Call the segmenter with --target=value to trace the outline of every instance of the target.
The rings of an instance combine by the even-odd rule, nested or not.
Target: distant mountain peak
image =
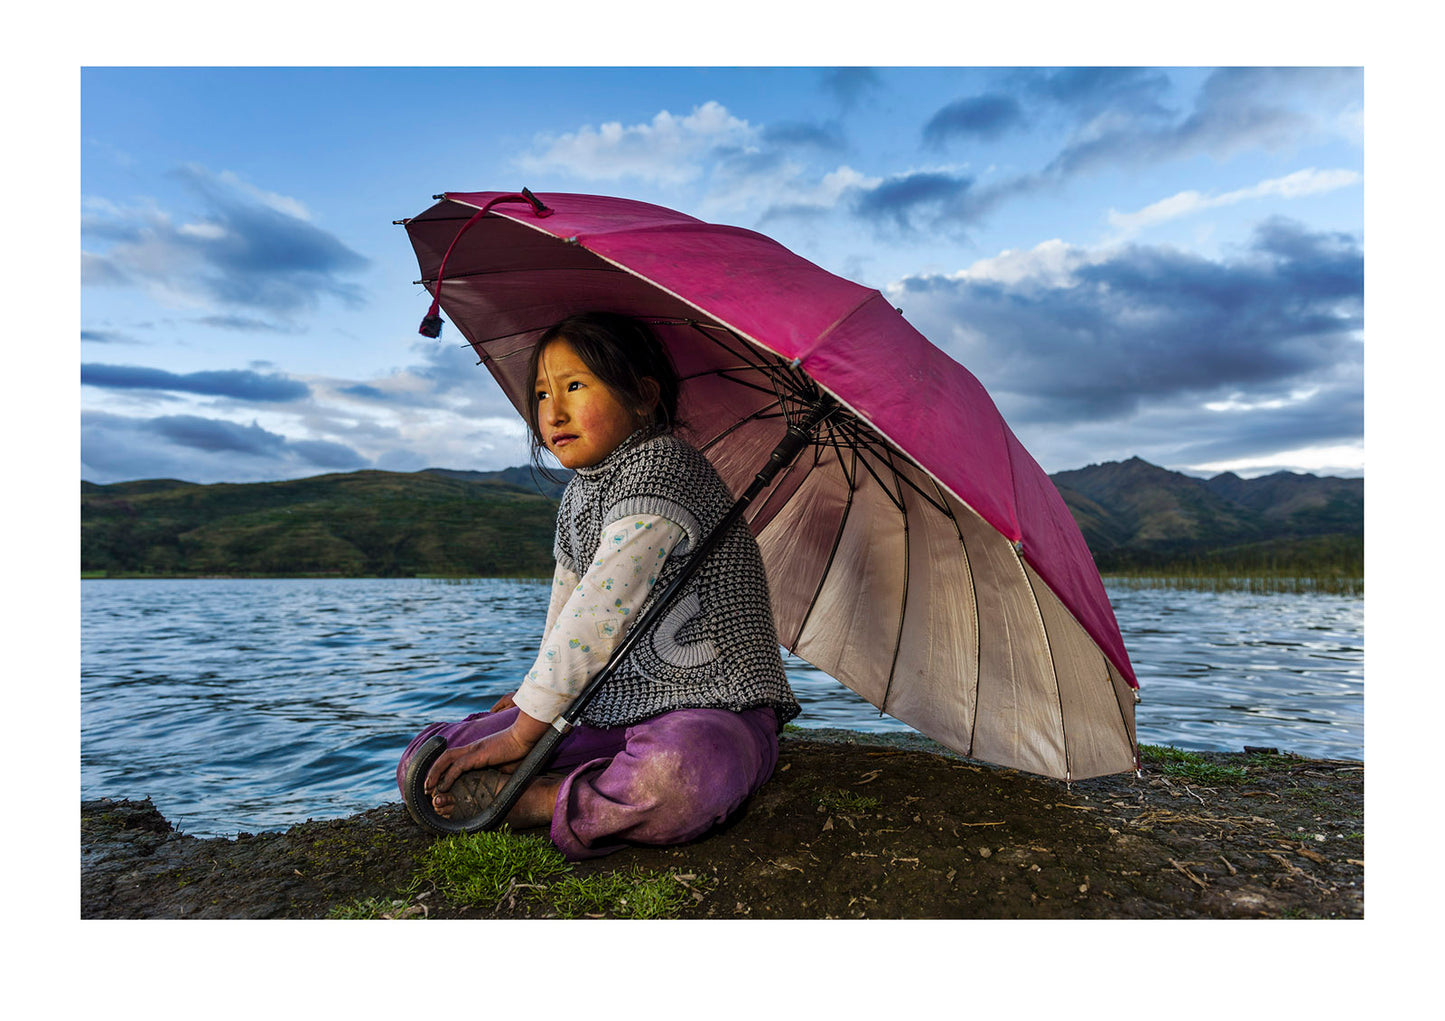
[[[1227,471],[1207,479],[1165,469],[1135,456],[1123,461],[1103,463],[1051,475],[1093,550],[1127,548],[1165,550],[1229,546],[1330,534],[1361,535],[1363,528],[1363,481],[1283,471],[1249,480]]]

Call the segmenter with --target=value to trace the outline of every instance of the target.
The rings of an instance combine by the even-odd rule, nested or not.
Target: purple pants
[[[568,860],[603,856],[630,844],[671,845],[695,839],[736,811],[772,774],[778,758],[777,717],[770,707],[738,712],[719,709],[686,709],[669,712],[627,727],[601,728],[578,725],[560,740],[549,769],[568,771],[555,802],[549,837]],[[440,733],[453,748],[507,728],[519,711],[512,708],[495,713],[477,713],[460,722],[430,724],[408,745],[396,770],[400,789],[408,762],[422,742]]]

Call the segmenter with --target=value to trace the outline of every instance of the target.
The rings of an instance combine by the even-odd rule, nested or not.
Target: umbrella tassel
[[[499,196],[489,201],[461,226],[449,245],[438,266],[431,305],[419,328],[419,334],[435,340],[440,336],[443,323],[440,313],[440,294],[447,262],[461,237],[496,205],[505,202],[528,202],[532,207],[535,215],[540,218],[552,215],[552,210],[547,207],[527,188],[523,188],[521,193]]]

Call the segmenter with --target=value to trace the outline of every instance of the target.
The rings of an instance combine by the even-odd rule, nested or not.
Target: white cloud
[[[948,275],[948,279],[972,282],[989,282],[1007,285],[1016,285],[1025,281],[1036,282],[1049,287],[1062,287],[1071,285],[1073,274],[1079,267],[1106,257],[1103,253],[1090,253],[1084,249],[1065,243],[1057,238],[1042,242],[1029,250],[1006,249],[995,256],[979,260],[965,269]]]
[[[188,223],[180,225],[176,230],[179,234],[204,240],[219,240],[227,236],[227,232],[220,225],[212,223]]]
[[[708,101],[682,117],[663,110],[649,122],[625,126],[618,122],[606,122],[599,127],[587,126],[561,136],[538,136],[540,151],[519,156],[515,162],[525,171],[560,170],[585,178],[610,180],[630,176],[661,184],[682,184],[700,177],[705,161],[720,149],[749,148],[757,141],[759,130],[744,120],[734,117],[717,101]]]
[[[1282,470],[1327,475],[1353,476],[1363,474],[1365,466],[1364,446],[1361,442],[1353,444],[1315,446],[1283,451],[1274,454],[1215,461],[1184,466],[1183,470],[1214,474],[1230,471],[1245,477],[1266,474]]]
[[[1122,213],[1111,208],[1107,216],[1110,225],[1127,236],[1149,227],[1208,209],[1231,205],[1245,201],[1267,198],[1291,199],[1320,194],[1358,183],[1362,176],[1354,171],[1339,169],[1321,171],[1313,167],[1279,178],[1266,180],[1253,186],[1216,195],[1208,195],[1192,190],[1181,192],[1132,213]]]
[[[283,214],[308,222],[311,218],[309,210],[301,201],[292,197],[261,189],[244,180],[232,171],[222,171],[216,175],[218,180],[263,205]]]
[[[1355,103],[1346,107],[1338,116],[1335,121],[1338,132],[1348,141],[1357,145],[1363,145],[1364,139],[1364,115],[1363,104]]]
[[[1319,393],[1320,387],[1313,386],[1290,391],[1287,396],[1280,396],[1261,399],[1254,399],[1238,391],[1223,400],[1205,402],[1202,406],[1205,410],[1219,413],[1262,410],[1278,410],[1308,401]]]
[[[735,215],[740,211],[753,212],[764,210],[764,220],[771,212],[825,211],[835,208],[852,192],[875,188],[883,178],[867,176],[844,164],[819,176],[811,168],[790,160],[779,162],[759,160],[755,166],[746,165],[745,161],[737,161],[715,173],[709,183],[709,188],[699,205],[699,215],[706,219]]]

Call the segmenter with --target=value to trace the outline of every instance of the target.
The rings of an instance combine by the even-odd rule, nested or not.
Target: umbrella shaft
[[[567,728],[575,725],[593,692],[615,674],[616,670],[634,645],[671,603],[760,492],[768,486],[782,470],[789,466],[811,441],[813,431],[837,405],[825,396],[797,422],[789,424],[786,434],[774,449],[750,485],[692,554],[684,567],[659,594],[652,606],[627,632],[605,666],[586,683],[561,717]]]

